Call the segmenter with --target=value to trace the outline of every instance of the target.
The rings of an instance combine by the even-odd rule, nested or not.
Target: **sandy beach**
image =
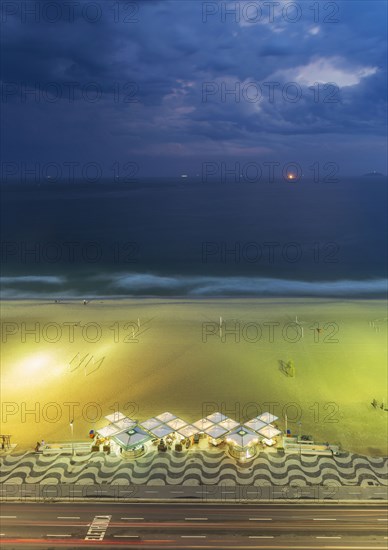
[[[104,425],[104,416],[118,409],[141,421],[168,410],[192,423],[217,409],[242,422],[269,409],[279,417],[278,425],[284,429],[284,415],[288,416],[288,427],[294,433],[311,434],[315,440],[341,444],[344,450],[375,456],[386,455],[387,387],[387,303],[381,299],[352,301],[305,299],[240,299],[214,300],[160,299],[106,300],[100,299],[84,305],[80,302],[3,301],[1,305],[2,333],[1,368],[2,434],[12,434],[12,440],[20,448],[32,448],[42,438],[49,442],[71,439],[69,421],[74,419],[74,440],[86,440],[90,429]],[[294,360],[295,378],[287,377],[281,369],[281,361]],[[375,397],[377,408],[370,406]],[[300,327],[295,327],[295,316]]]

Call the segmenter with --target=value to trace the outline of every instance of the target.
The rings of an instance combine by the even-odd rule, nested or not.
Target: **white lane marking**
[[[336,518],[313,518],[314,521],[336,521]]]
[[[123,517],[120,519],[125,520],[144,520],[144,518],[142,517]]]
[[[388,518],[379,518],[376,520],[381,521],[388,521]]]
[[[45,536],[50,537],[70,537],[73,535],[69,534],[48,534]]]
[[[181,538],[206,538],[206,536],[202,535],[185,535],[181,536]]]
[[[254,539],[270,538],[274,538],[274,536],[249,536],[249,538]]]
[[[185,492],[183,491],[171,491],[171,494],[182,494]]]
[[[78,516],[58,516],[57,519],[80,519],[80,517]]]
[[[192,520],[193,521],[203,521],[208,520],[208,518],[200,517],[188,517],[184,519],[190,521]]]
[[[263,517],[265,518],[249,518],[249,521],[272,521],[272,518],[267,518]]]
[[[17,516],[0,516],[0,519],[13,519],[17,518]]]
[[[314,538],[321,539],[340,539],[343,537],[339,536],[317,536]]]
[[[145,490],[146,493],[158,493],[158,491],[149,490]]]
[[[139,538],[139,536],[135,535],[114,535],[115,538]]]

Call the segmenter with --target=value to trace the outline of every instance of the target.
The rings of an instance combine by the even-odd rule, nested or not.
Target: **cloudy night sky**
[[[203,162],[298,162],[303,168],[315,161],[339,163],[342,175],[357,175],[376,170],[385,174],[386,126],[386,91],[387,3],[383,1],[358,1],[316,2],[312,11],[313,2],[244,2],[233,3],[183,0],[142,0],[138,2],[79,2],[72,13],[64,9],[55,11],[53,3],[42,2],[3,2],[2,67],[4,162],[72,163],[100,162],[109,176],[113,163],[133,162],[139,165],[139,176],[175,176],[200,173]],[[23,11],[22,4],[35,5],[38,15]],[[237,4],[236,14],[224,12]],[[274,83],[272,99],[269,83]],[[235,95],[224,92],[237,90]]]

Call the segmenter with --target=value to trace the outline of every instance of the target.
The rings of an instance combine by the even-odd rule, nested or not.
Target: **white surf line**
[[[273,518],[269,518],[263,517],[265,518],[249,518],[249,521],[272,521]]]
[[[144,518],[142,517],[121,517],[122,520],[144,520]]]
[[[188,517],[184,519],[187,521],[204,521],[208,520],[208,518],[202,517]]]

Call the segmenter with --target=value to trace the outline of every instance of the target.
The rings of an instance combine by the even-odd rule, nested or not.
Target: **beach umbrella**
[[[163,423],[159,420],[155,418],[151,418],[143,422],[141,422],[141,426],[147,430],[150,431],[152,431],[152,429],[162,424]]]
[[[199,431],[204,432],[206,432],[204,431],[215,424],[206,418],[204,418],[198,421],[193,424]]]
[[[174,429],[174,431],[178,431],[181,428],[187,425],[187,422],[183,420],[180,418],[176,418],[172,420],[171,420],[168,422],[167,423],[168,426]]]
[[[177,416],[169,412],[166,412],[161,414],[156,417],[157,419],[164,423],[166,423],[172,420],[177,418]]]
[[[206,434],[214,439],[217,439],[221,437],[227,433],[227,430],[218,425],[214,425],[205,430],[205,432]]]
[[[130,429],[134,427],[137,423],[133,420],[127,417],[126,417],[116,422],[114,422],[114,426],[116,426],[118,430],[123,431],[129,430]]]
[[[166,425],[163,424],[159,426],[149,431],[151,431],[151,432],[155,437],[162,438],[167,436],[174,432],[174,429]]]
[[[270,425],[268,425],[263,428],[259,430],[259,433],[268,439],[271,439],[281,433],[281,431]]]
[[[226,429],[228,431],[230,431],[237,427],[239,424],[238,422],[228,417],[220,422],[219,421],[219,426]]]
[[[112,423],[114,423],[126,418],[126,415],[118,411],[114,413],[107,416],[105,416],[105,419]]]
[[[263,421],[264,423],[269,424],[270,424],[278,419],[278,417],[268,412],[266,412],[257,417],[257,418]]]
[[[216,412],[212,414],[207,416],[206,418],[211,422],[217,424],[227,418],[226,416],[219,412]]]
[[[177,430],[177,432],[181,435],[186,438],[190,437],[199,432],[198,428],[195,427],[191,425],[187,425]]]
[[[110,424],[110,425],[104,427],[96,430],[97,434],[98,434],[102,437],[107,438],[112,436],[117,433],[119,433],[119,431],[114,425]]]
[[[254,430],[255,431],[259,431],[259,430],[267,425],[266,423],[259,419],[259,417],[256,417],[249,421],[244,424],[244,426],[246,426],[249,428]]]

